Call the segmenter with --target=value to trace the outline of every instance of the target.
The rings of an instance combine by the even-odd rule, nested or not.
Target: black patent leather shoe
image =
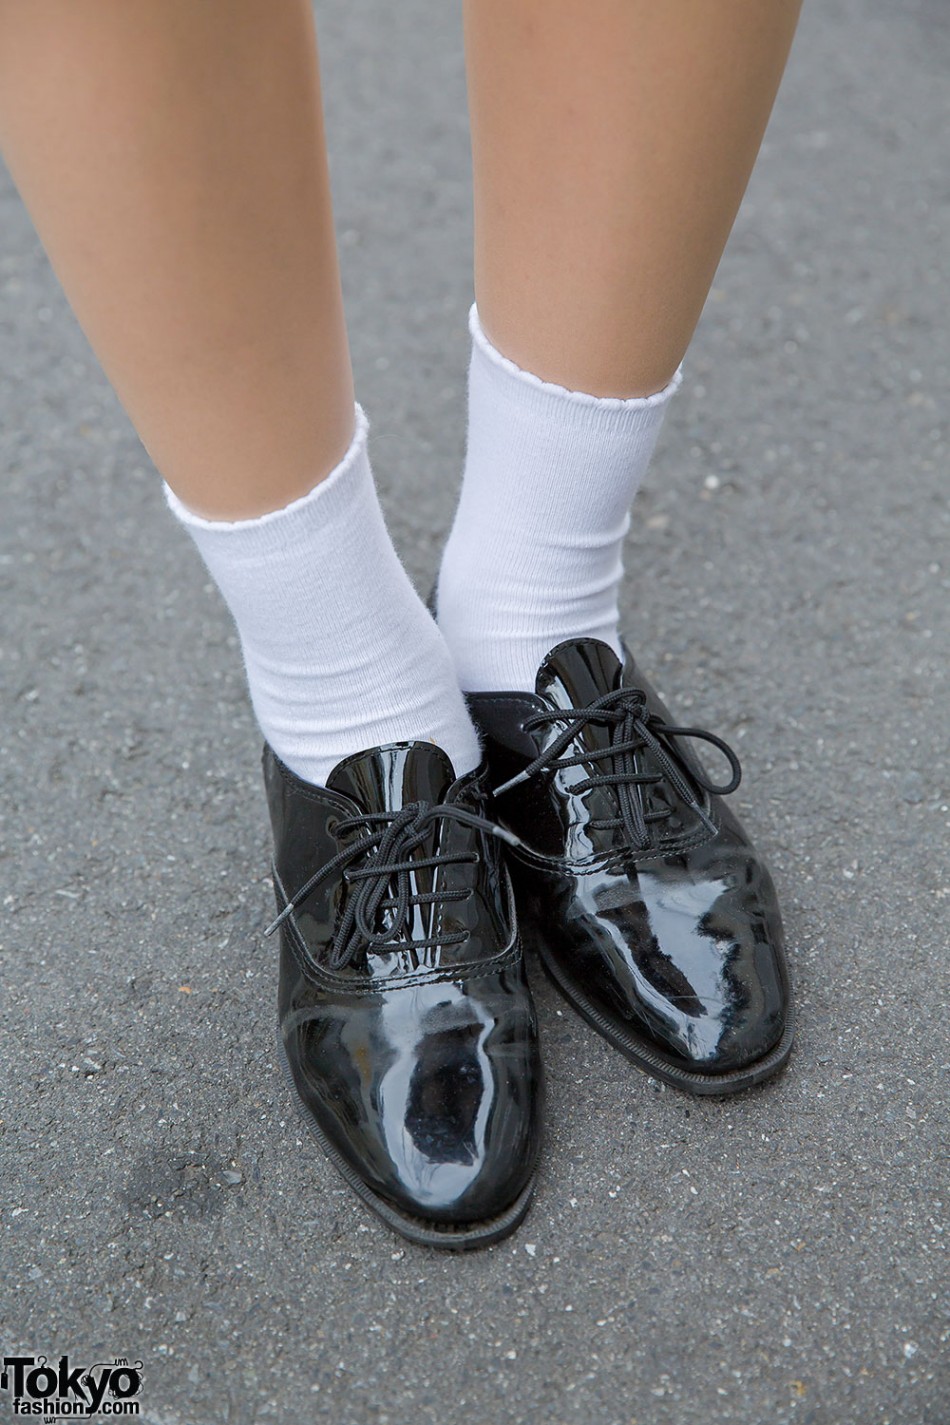
[[[655,692],[626,652],[623,662],[600,640],[565,641],[550,653],[538,671],[535,694],[513,692],[469,694],[470,708],[485,740],[496,816],[525,843],[510,855],[523,934],[564,996],[609,1041],[650,1074],[696,1094],[725,1094],[749,1087],[777,1071],[789,1056],[793,1037],[793,1018],[781,920],[771,875],[722,797],[737,788],[741,773],[735,754],[723,741],[699,729],[674,726]],[[728,784],[713,787],[687,744],[698,737],[717,746],[732,766]]]
[[[351,1187],[390,1226],[417,1244],[461,1249],[492,1243],[514,1228],[528,1210],[539,1146],[542,1078],[535,1010],[527,988],[509,875],[500,857],[500,830],[485,816],[486,769],[456,779],[447,756],[431,742],[378,747],[341,761],[322,788],[304,783],[265,745],[262,764],[275,842],[274,880],[279,915],[268,931],[280,930],[279,1025],[284,1063],[310,1129]]]

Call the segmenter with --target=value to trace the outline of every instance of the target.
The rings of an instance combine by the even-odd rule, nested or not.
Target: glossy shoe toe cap
[[[633,956],[642,975],[634,993],[655,1017],[658,1037],[685,1070],[705,1074],[730,1074],[764,1061],[783,1040],[790,1025],[790,991],[780,915],[771,882],[762,866],[751,862],[756,878],[723,876],[720,880],[685,882],[653,899],[647,887],[651,935],[648,950]],[[665,1000],[663,990],[673,991]]]
[[[768,1077],[788,1055],[792,1031],[789,985],[780,919],[771,886],[760,867],[754,888],[737,876],[701,877],[685,875],[679,866],[654,866],[628,876],[576,878],[569,914],[560,917],[561,935],[541,938],[542,958],[561,989],[599,1031],[643,1068],[696,1093],[716,1092],[710,1081],[718,1079],[724,1093]]]
[[[499,982],[502,1010],[486,984],[477,1000],[452,984],[432,985],[393,995],[383,1015],[375,1003],[362,1015],[351,1006],[336,1024],[325,1008],[319,1019],[284,1025],[284,1043],[296,1090],[319,1138],[361,1196],[385,1216],[384,1206],[409,1219],[458,1229],[496,1219],[529,1196],[541,1135],[541,1068],[534,1012],[525,994],[509,994]]]
[[[724,1074],[745,1068],[765,1058],[782,1039],[788,1022],[783,995],[773,994],[753,1009],[749,1007],[739,1013],[734,1002],[700,1001],[697,1009],[687,1015],[680,1016],[675,1024],[668,1026],[667,1050],[687,1071],[706,1074]]]
[[[524,1077],[517,1077],[498,1064],[477,1064],[463,1059],[413,1074],[406,1094],[399,1083],[392,1112],[379,1117],[379,1149],[386,1168],[380,1190],[402,1210],[437,1223],[467,1224],[491,1220],[505,1211],[527,1187],[533,1174],[540,1131],[537,1096],[528,1099]]]

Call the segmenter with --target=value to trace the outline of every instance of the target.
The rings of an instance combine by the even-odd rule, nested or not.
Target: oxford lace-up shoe
[[[622,661],[599,639],[564,641],[547,656],[537,675],[535,693],[506,692],[469,694],[470,708],[485,739],[495,815],[525,843],[510,854],[524,941],[536,946],[546,970],[571,1004],[608,1040],[648,1073],[695,1094],[724,1094],[747,1088],[777,1071],[792,1049],[793,1019],[780,913],[770,873],[722,797],[737,788],[741,771],[733,750],[710,732],[673,725],[666,708],[626,651]],[[713,786],[690,745],[697,737],[715,745],[731,764],[731,778],[723,786]]]
[[[497,1241],[519,1223],[530,1203],[540,1139],[542,1077],[536,1019],[525,976],[509,874],[499,852],[502,833],[486,815],[486,769],[456,779],[447,756],[431,742],[381,746],[341,761],[321,788],[298,779],[265,744],[263,769],[275,844],[274,879],[278,916],[267,932],[280,932],[279,1025],[284,1064],[306,1119],[330,1160],[360,1197],[394,1229],[417,1244],[462,1249]]]

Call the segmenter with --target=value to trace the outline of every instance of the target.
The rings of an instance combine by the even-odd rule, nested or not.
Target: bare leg
[[[339,760],[368,747],[423,736],[436,740],[461,772],[478,761],[478,746],[446,646],[409,581],[388,536],[369,468],[365,421],[357,421],[333,229],[311,0],[0,0],[0,141],[67,294],[150,453],[177,497],[171,508],[188,528],[236,621],[257,720],[272,750],[303,779],[321,785]]]
[[[801,0],[668,0],[587,0],[466,0],[465,15],[475,180],[476,294],[482,325],[495,346],[521,366],[553,382],[597,395],[644,396],[665,386],[682,359],[704,303],[755,159],[793,37]]]
[[[182,501],[203,515],[234,519],[273,510],[308,491],[340,460],[353,434],[353,392],[332,221],[310,0],[37,0],[0,0],[0,144],[72,305],[156,464]]]

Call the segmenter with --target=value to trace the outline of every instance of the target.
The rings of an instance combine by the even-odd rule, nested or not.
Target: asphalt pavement
[[[824,0],[807,11],[764,151],[696,339],[629,541],[625,601],[627,639],[676,712],[735,741],[746,773],[734,803],[770,860],[782,896],[801,1020],[796,1052],[780,1080],[732,1101],[696,1102],[639,1074],[568,1011],[535,972],[550,1086],[549,1129],[536,1205],[515,1237],[475,1256],[436,1255],[396,1239],[353,1198],[302,1131],[274,1056],[275,959],[261,931],[272,911],[259,750],[233,631],[193,549],[165,510],[158,479],[77,328],[9,180],[0,178],[0,919],[2,1118],[0,1336],[5,1354],[142,1362],[141,1417],[149,1425],[330,1421],[358,1425],[949,1425],[946,1251],[950,842],[948,398],[950,391],[950,9],[944,0]],[[359,396],[373,420],[372,457],[395,539],[421,591],[427,591],[453,508],[462,454],[471,242],[463,66],[457,5],[324,0],[318,5],[338,222]]]

